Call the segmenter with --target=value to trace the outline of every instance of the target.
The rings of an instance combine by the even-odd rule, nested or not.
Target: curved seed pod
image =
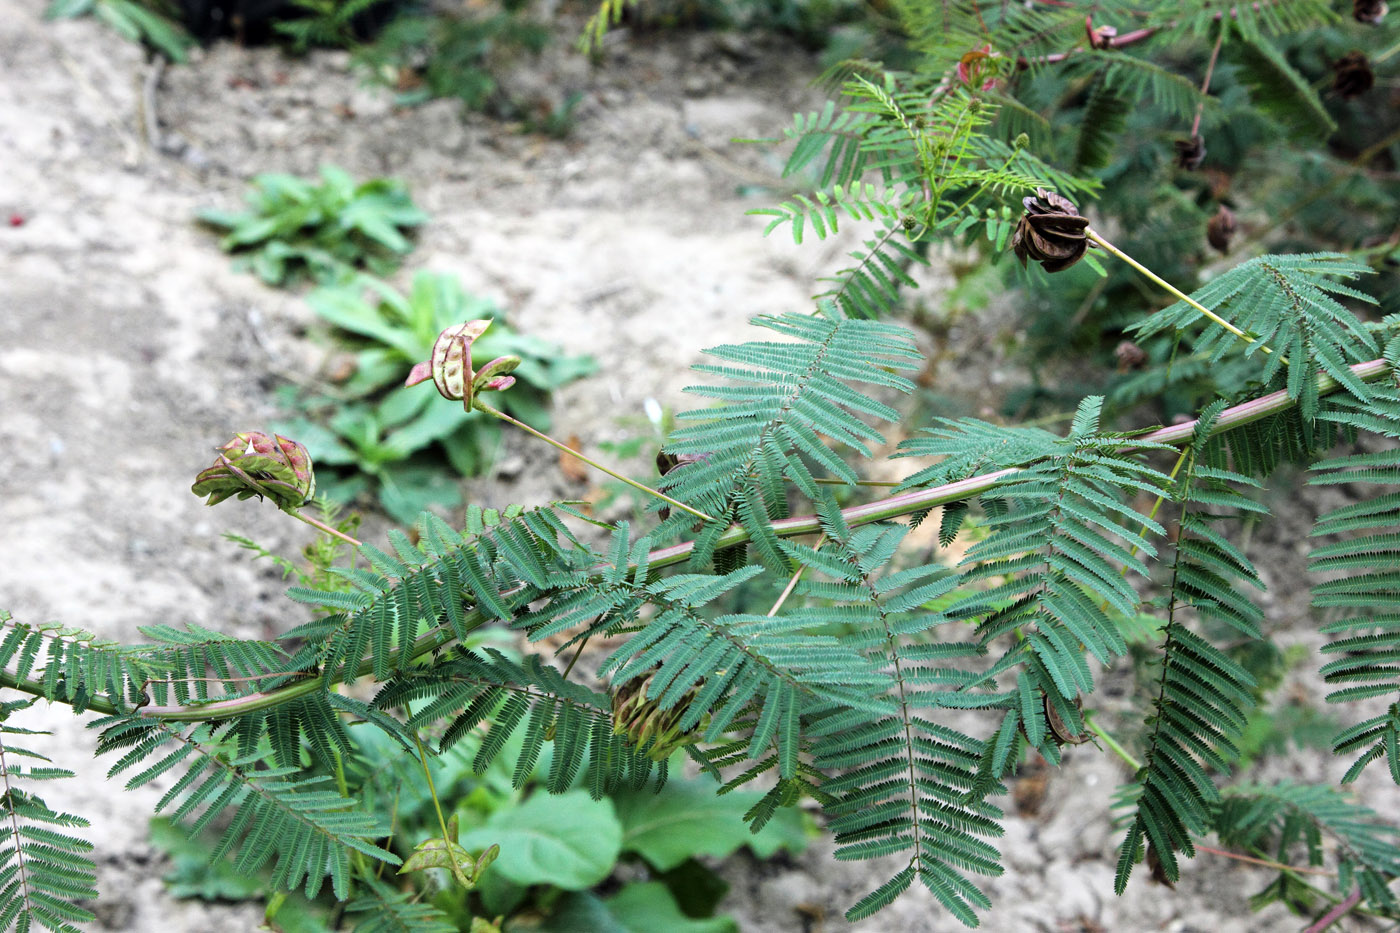
[[[1223,203],[1207,223],[1206,233],[1209,244],[1223,255],[1229,251],[1230,242],[1238,228],[1237,218]]]
[[[1076,745],[1088,742],[1094,737],[1087,730],[1080,733],[1075,733],[1069,730],[1047,694],[1043,699],[1043,707],[1047,725],[1056,745],[1062,746],[1066,744]],[[1074,705],[1076,709],[1082,709],[1082,697],[1075,696]]]
[[[472,381],[472,390],[474,395],[489,391],[502,391],[515,384],[515,378],[510,375],[522,362],[518,356],[504,356],[495,359],[485,365],[475,375]]]
[[[1190,171],[1198,170],[1206,156],[1206,149],[1203,138],[1198,134],[1190,137],[1175,140],[1173,144],[1176,154],[1176,163],[1179,168]]]
[[[492,322],[488,319],[480,319],[449,327],[440,333],[433,346],[430,359],[413,365],[404,385],[410,387],[431,378],[440,394],[450,400],[461,400],[466,411],[476,408],[475,397],[479,392],[508,390],[516,381],[510,374],[521,364],[521,358],[514,356],[497,357],[478,371],[473,370],[471,352],[475,340],[482,336]]]
[[[446,398],[469,400],[467,393],[473,381],[471,347],[475,340],[485,332],[491,322],[487,320],[473,320],[443,331],[435,342],[432,353],[432,377],[439,392]]]
[[[657,453],[655,462],[659,473],[663,477],[675,470],[696,462],[707,462],[712,457],[713,452],[694,454],[685,453],[675,454],[662,450]],[[659,517],[664,520],[670,516],[670,506],[662,506],[658,511]]]
[[[315,481],[312,460],[304,445],[279,435],[244,431],[217,450],[219,455],[214,465],[198,474],[191,489],[194,494],[208,497],[206,505],[214,505],[234,495],[241,500],[255,496],[272,499],[281,509],[295,509],[314,497]]]

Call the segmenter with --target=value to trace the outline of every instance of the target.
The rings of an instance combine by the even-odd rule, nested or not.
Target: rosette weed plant
[[[360,270],[383,276],[395,270],[412,247],[412,232],[429,218],[414,205],[403,185],[391,179],[379,178],[359,183],[338,166],[322,165],[319,183],[285,174],[268,173],[256,176],[246,197],[249,208],[243,211],[201,210],[197,217],[202,223],[224,232],[220,248],[235,255],[237,266],[253,272],[269,285],[284,285],[307,279],[322,284],[344,281]]]
[[[492,327],[473,342],[471,354],[477,366],[504,356],[518,359],[512,391],[501,396],[502,411],[542,431],[550,428],[549,402],[551,391],[593,372],[597,365],[587,356],[570,356],[555,344],[510,329],[500,309],[487,299],[467,295],[454,275],[420,271],[406,294],[367,275],[311,292],[307,301],[319,316],[334,327],[334,339],[351,353],[348,376],[318,392],[288,395],[302,416],[279,423],[278,429],[303,439],[323,468],[322,488],[335,499],[347,502],[362,493],[372,493],[389,514],[407,522],[430,504],[449,508],[461,505],[458,477],[477,475],[493,463],[500,438],[500,422],[476,412],[433,404],[429,393],[413,392],[402,384],[409,366],[430,356],[439,332],[460,321],[477,318],[494,320]]]

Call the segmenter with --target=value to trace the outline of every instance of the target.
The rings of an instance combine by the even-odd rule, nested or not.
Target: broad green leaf
[[[420,513],[435,505],[454,510],[462,504],[461,490],[456,480],[439,467],[400,463],[381,466],[377,473],[381,480],[379,495],[380,504],[397,521],[406,525],[412,523]]]
[[[386,320],[379,310],[364,299],[358,282],[345,287],[332,287],[319,289],[308,297],[308,302],[317,314],[336,326],[379,342],[393,348],[406,360],[415,362],[421,351],[419,342],[411,332]]]
[[[392,428],[400,426],[421,415],[434,409],[457,414],[464,414],[459,403],[446,402],[433,391],[426,391],[419,387],[407,388],[401,386],[382,396],[376,407],[376,416],[385,428]]]
[[[124,13],[140,30],[145,41],[164,54],[173,62],[182,63],[187,59],[186,50],[195,42],[181,27],[165,17],[136,3],[120,0]],[[119,0],[105,0],[111,3]]]
[[[498,809],[482,826],[462,833],[458,843],[467,850],[479,851],[498,843],[501,852],[492,870],[519,884],[551,884],[566,890],[581,890],[599,883],[610,874],[621,851],[622,829],[610,800],[593,800],[585,791],[572,791],[558,796],[537,793],[518,806]]]
[[[634,933],[649,931],[673,931],[677,933],[738,933],[738,925],[730,917],[718,917],[703,919],[688,918],[680,911],[668,889],[658,881],[649,883],[628,885],[617,895],[604,902],[622,929]]]
[[[107,2],[96,4],[94,11],[94,16],[105,23],[125,38],[131,41],[140,41],[141,35],[140,27],[129,15],[125,6]]]
[[[738,933],[738,925],[729,917],[696,919],[684,916],[664,883],[650,882],[641,884],[630,884],[614,897],[604,900],[588,893],[571,894],[559,901],[556,910],[535,929],[542,933],[693,933]]]
[[[701,780],[672,780],[658,794],[647,790],[621,793],[613,797],[623,829],[623,850],[640,853],[657,871],[668,871],[692,856],[705,855],[723,858],[747,843],[761,857],[767,857],[782,848],[800,852],[808,841],[803,829],[801,810],[782,808],[759,834],[752,834],[742,815],[761,798],[762,794],[739,792],[718,796],[714,785]]]
[[[197,210],[195,217],[198,221],[209,225],[227,229],[234,227],[241,221],[243,215],[239,212],[209,208]],[[86,4],[89,0],[80,0]]]
[[[432,396],[433,404],[413,420],[392,432],[387,440],[389,446],[407,456],[449,436],[459,430],[467,416],[461,409]]]

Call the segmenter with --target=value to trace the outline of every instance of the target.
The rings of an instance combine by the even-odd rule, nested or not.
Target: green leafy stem
[[[923,489],[899,494],[841,510],[845,522],[853,526],[896,518],[981,495],[1024,468],[1010,467]],[[265,692],[253,693],[232,699],[175,706],[144,706],[135,712],[141,717],[173,722],[205,722],[229,719],[280,706],[324,688],[320,678],[309,677]],[[1281,390],[1223,410],[1210,430],[1213,436],[1290,409],[1297,401]],[[1140,433],[1135,442],[1177,445],[1189,442],[1198,422],[1192,421]],[[817,516],[800,516],[771,522],[774,535],[786,538],[822,532]],[[410,651],[411,660],[439,649],[456,637],[451,627],[439,626],[419,638]],[[676,565],[687,559],[694,547],[693,541],[651,551],[647,562],[652,569]],[[0,671],[0,685],[53,700],[52,693],[42,681],[20,678],[7,671]],[[1370,381],[1393,371],[1383,358],[1351,365],[1350,370],[1357,379]],[[717,540],[717,550],[744,545],[750,538],[750,532],[736,524]],[[86,708],[111,715],[123,712],[108,700],[93,697]],[[1319,373],[1316,382],[1319,395],[1330,393],[1339,386],[1334,378]],[[475,609],[464,620],[464,630],[471,630],[487,622],[487,615]],[[368,658],[357,667],[357,677],[369,676],[374,670]],[[391,666],[398,667],[401,651],[393,653]]]

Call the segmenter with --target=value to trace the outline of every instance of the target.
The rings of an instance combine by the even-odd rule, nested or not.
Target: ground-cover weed
[[[257,174],[246,196],[248,208],[242,211],[207,209],[198,212],[199,221],[223,232],[220,247],[236,256],[236,264],[253,272],[269,285],[287,285],[306,279],[323,284],[348,280],[358,269],[385,276],[398,267],[404,255],[411,250],[413,231],[429,219],[414,203],[401,183],[384,177],[357,183],[349,173],[333,165],[320,167],[320,183],[284,174]]]
[[[129,41],[144,43],[175,62],[185,62],[190,47],[194,45],[194,40],[178,22],[175,4],[153,0],[52,0],[44,14],[49,19],[62,19],[91,15]]]
[[[440,330],[472,318],[494,319],[492,326],[472,347],[473,362],[479,366],[501,357],[517,357],[514,388],[500,397],[502,410],[538,429],[549,430],[548,400],[552,391],[595,370],[591,357],[571,356],[549,342],[513,331],[493,302],[466,294],[455,275],[420,271],[406,295],[384,282],[364,275],[311,293],[307,300],[318,315],[335,327],[335,339],[354,354],[347,376],[320,394],[286,390],[287,399],[304,414],[278,423],[275,429],[306,442],[318,464],[333,469],[321,476],[322,489],[343,502],[370,491],[389,514],[406,523],[430,505],[455,509],[461,504],[460,488],[453,476],[473,476],[491,466],[499,443],[501,423],[480,413],[431,404],[431,395],[403,387],[404,373],[416,362],[429,358]]]

